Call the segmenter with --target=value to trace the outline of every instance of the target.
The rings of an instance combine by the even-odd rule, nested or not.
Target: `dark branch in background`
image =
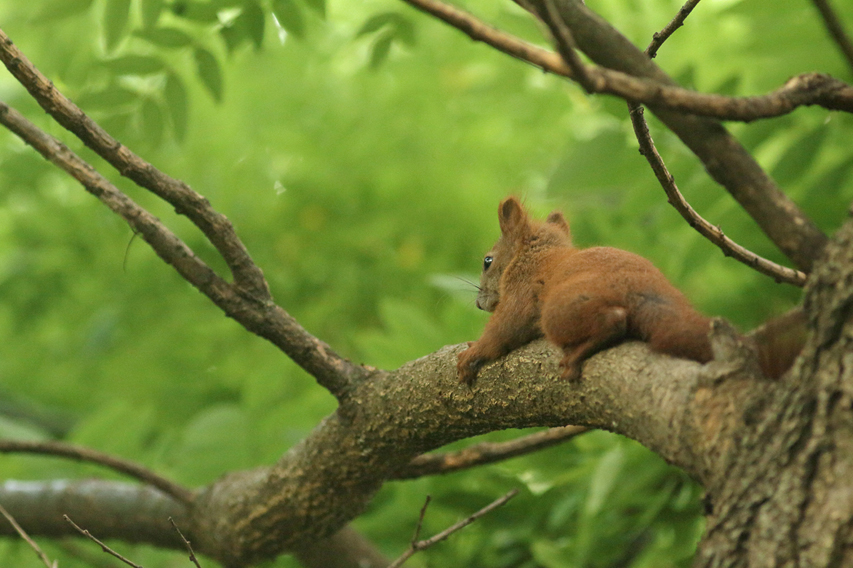
[[[853,111],[853,87],[825,75],[808,74],[793,78],[777,91],[762,97],[731,97],[701,94],[679,87],[648,58],[606,22],[587,10],[581,2],[559,3],[564,22],[568,24],[562,9],[569,3],[574,21],[569,27],[579,48],[604,67],[595,69],[594,82],[601,91],[648,104],[661,119],[702,161],[711,176],[728,190],[778,247],[802,270],[808,270],[826,243],[826,237],[792,200],[784,195],[748,152],[716,122],[699,116],[689,116],[686,112],[728,119],[750,120],[784,114],[804,104],[824,104],[829,108],[843,108]],[[469,35],[515,57],[529,62],[547,71],[574,78],[568,66],[555,54],[534,47],[510,35],[494,29],[470,14],[435,0],[403,0],[414,7],[436,17]],[[517,0],[526,9],[531,8],[525,1]]]
[[[186,504],[192,503],[195,495],[191,490],[162,477],[136,463],[87,448],[65,443],[52,441],[46,442],[17,441],[13,440],[0,440],[0,453],[28,453],[42,455],[58,456],[96,464],[104,466],[148,484]]]
[[[624,98],[646,103],[664,124],[673,131],[702,162],[713,179],[723,185],[768,236],[801,270],[809,271],[828,239],[793,201],[785,195],[743,146],[717,121],[675,110],[679,109],[691,112],[690,106],[670,105],[665,96],[637,97],[629,94]],[[681,88],[642,51],[635,46],[604,19],[590,10],[579,0],[555,0],[560,9],[560,17],[571,30],[579,49],[597,64],[639,78],[641,83],[651,86],[652,93],[665,94],[671,89],[673,94],[692,93]],[[852,96],[853,88],[824,75],[812,74],[793,79],[769,97],[728,98],[715,95],[695,95],[696,100],[717,100],[723,103],[754,110],[766,103],[783,107],[816,89],[833,83]],[[541,0],[533,0],[537,15],[543,15]],[[853,110],[853,96],[848,102]],[[752,117],[763,115],[760,111]]]
[[[189,217],[208,237],[228,264],[235,279],[234,284],[228,283],[195,256],[194,252],[150,214],[132,201],[60,142],[44,133],[7,105],[0,103],[0,122],[38,150],[41,154],[77,179],[84,187],[126,220],[135,232],[139,232],[161,258],[176,268],[181,275],[209,298],[228,315],[250,331],[272,342],[315,378],[339,400],[346,398],[354,383],[367,377],[368,371],[349,362],[303,328],[285,311],[273,302],[260,269],[254,264],[226,218],[212,209],[206,199],[193,191],[184,183],[167,176],[126,149],[59,92],[20,52],[0,29],[0,59],[47,112],[126,176],[174,205],[177,211]]]
[[[635,76],[623,70],[585,65],[583,72],[589,76],[589,89],[593,92],[607,94],[669,109],[723,120],[746,121],[783,116],[802,106],[818,105],[830,110],[853,112],[853,86],[825,74],[807,73],[792,78],[781,87],[763,96],[737,97],[701,93],[681,87],[670,81],[660,81],[658,77]],[[580,82],[577,76],[558,54],[533,45],[488,25],[471,14],[436,0],[403,0],[410,5],[443,21],[465,33],[474,40],[483,42],[505,53],[542,69]]]
[[[417,552],[426,549],[447,538],[454,533],[462,529],[493,510],[502,506],[518,494],[518,490],[514,489],[477,512],[430,538],[425,540],[418,540],[424,516],[430,500],[429,496],[421,510],[415,533],[409,548],[405,553],[388,566],[388,568],[398,568]]]
[[[570,68],[575,79],[588,93],[596,92],[597,86],[592,76],[593,70],[584,65],[576,50],[577,46],[569,29],[559,16],[559,12],[552,0],[544,0],[544,6],[547,13],[545,20],[548,24],[559,53],[566,65]]]
[[[830,5],[828,0],[813,0],[814,5],[818,10],[828,31],[839,47],[841,51],[851,68],[851,72],[853,72],[853,42],[845,31],[837,15]]]
[[[513,440],[499,443],[489,442],[478,443],[457,452],[427,454],[416,457],[406,466],[393,475],[392,479],[411,479],[430,475],[445,474],[500,461],[535,452],[567,441],[589,430],[588,428],[579,426],[564,426],[532,434]]]
[[[0,513],[12,526],[15,530],[36,553],[39,558],[40,558],[47,568],[57,568],[57,562],[52,562],[36,543],[7,511],[1,504],[0,506]]]
[[[669,201],[688,223],[702,235],[720,248],[726,256],[731,256],[761,273],[772,277],[778,282],[786,282],[803,287],[807,276],[802,272],[778,265],[753,253],[725,236],[720,228],[714,226],[699,215],[687,202],[677,187],[662,158],[656,149],[643,114],[643,107],[636,102],[627,101],[631,120],[639,145],[641,154],[646,158],[658,180],[666,193]],[[652,41],[645,51],[652,58],[662,45],[684,22],[700,0],[689,0],[679,11],[670,23],[660,32],[655,33]]]

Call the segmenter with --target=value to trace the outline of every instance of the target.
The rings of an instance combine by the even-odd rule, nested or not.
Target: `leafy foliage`
[[[522,194],[539,214],[558,207],[566,212],[578,245],[611,244],[649,256],[704,310],[749,327],[795,303],[799,295],[725,258],[688,228],[669,206],[636,148],[622,101],[586,97],[578,88],[500,55],[391,0],[360,2],[217,0],[71,0],[28,3],[1,1],[3,27],[37,65],[84,109],[152,163],[191,184],[233,221],[269,280],[277,300],[314,333],[354,360],[390,368],[447,344],[476,338],[484,321],[460,276],[476,282],[481,255],[496,236],[495,204],[507,193]],[[270,463],[334,408],[332,398],[274,348],[225,319],[96,201],[4,131],[0,175],[0,389],[15,412],[0,419],[0,435],[36,438],[59,437],[132,458],[184,483],[203,484],[231,469]],[[519,484],[528,490],[510,505],[411,562],[491,567],[686,566],[701,527],[696,487],[634,443],[600,432],[536,455],[447,477],[389,484],[356,525],[393,557],[405,548],[426,493],[435,497],[423,531],[437,531]],[[775,87],[792,74],[817,69],[848,79],[850,74],[806,4],[789,0],[771,4],[733,1],[703,3],[659,54],[660,65],[697,89],[748,95]],[[781,119],[731,127],[784,187],[828,233],[840,223],[853,196],[852,118],[806,109]],[[657,145],[691,203],[740,243],[781,261],[769,243],[673,136],[652,122]],[[641,45],[675,13],[678,2],[609,0],[595,8]],[[64,461],[30,457],[2,458],[2,477],[50,479],[108,473]],[[532,41],[543,41],[537,28],[512,4],[471,0],[465,7]],[[161,203],[110,172],[109,177],[164,220],[204,257],[211,245]],[[5,100],[44,126],[49,122],[9,77],[1,79]],[[0,543],[0,565],[37,566],[30,551],[10,541]],[[175,566],[172,554],[139,548],[127,554],[147,566]],[[56,126],[46,127],[90,160],[92,155]],[[846,21],[853,23],[853,6],[838,2]],[[69,568],[86,565],[53,549]],[[519,435],[495,432],[493,441]]]

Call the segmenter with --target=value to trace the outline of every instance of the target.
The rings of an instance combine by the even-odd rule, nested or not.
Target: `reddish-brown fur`
[[[595,353],[624,339],[637,339],[647,342],[654,351],[705,363],[712,359],[709,337],[710,319],[695,311],[686,298],[651,262],[630,252],[608,247],[577,249],[572,246],[568,225],[560,212],[554,212],[543,222],[531,220],[517,199],[511,196],[499,205],[500,238],[485,258],[477,304],[481,309],[494,312],[480,338],[458,356],[458,378],[471,386],[483,365],[542,335],[562,349],[564,356],[560,363],[563,379],[579,378],[583,361]]]

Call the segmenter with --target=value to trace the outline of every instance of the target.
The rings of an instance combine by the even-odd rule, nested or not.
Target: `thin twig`
[[[615,70],[587,65],[585,68],[596,93],[604,93],[672,110],[724,120],[749,121],[785,115],[802,106],[818,105],[829,110],[853,111],[853,87],[826,74],[808,73],[794,77],[777,89],[765,95],[748,97],[734,97],[702,93],[647,78],[637,77]],[[571,69],[559,55],[531,45],[507,33],[497,30],[468,13],[436,0],[403,0],[414,7],[438,18],[468,35],[514,57],[532,64],[546,71],[577,80]]]
[[[81,528],[72,520],[67,515],[63,515],[63,518],[75,528],[82,535],[99,545],[103,551],[110,554],[126,564],[134,568],[142,568],[142,566],[131,561],[112,549],[94,536],[87,530]]]
[[[594,82],[594,75],[588,71],[586,66],[581,59],[576,50],[577,47],[571,32],[560,17],[557,8],[552,0],[542,0],[548,16],[543,19],[547,24],[557,45],[558,51],[567,65],[572,71],[576,81],[589,93],[596,92],[598,88]]]
[[[850,37],[846,32],[838,16],[830,5],[828,0],[813,0],[814,4],[820,13],[824,23],[828,31],[839,47],[841,51],[853,71],[853,42]]]
[[[486,514],[503,505],[518,494],[518,490],[514,489],[503,496],[470,516],[428,539],[419,541],[415,540],[420,531],[419,527],[424,513],[429,500],[428,499],[421,511],[421,516],[415,538],[411,543],[409,548],[401,556],[388,566],[388,568],[398,568],[416,553],[422,550],[426,549],[447,538],[454,533],[467,526]]]
[[[701,0],[688,0],[679,10],[673,20],[659,32],[654,33],[652,42],[645,51],[647,55],[651,58],[655,57],[659,48],[678,28],[682,26],[685,20],[699,2]]]
[[[58,140],[38,128],[17,111],[0,101],[0,123],[33,147],[47,159],[76,179],[87,190],[125,220],[135,232],[140,233],[143,238],[163,260],[174,267],[182,277],[204,294],[227,315],[240,323],[248,330],[270,341],[317,379],[318,383],[341,400],[349,393],[351,384],[367,376],[369,371],[344,359],[326,344],[309,333],[289,314],[272,302],[258,302],[256,298],[247,296],[242,289],[226,281],[201,260],[194,252],[159,220],[120,191],[91,166]]]
[[[538,432],[505,442],[482,442],[456,452],[426,454],[416,457],[406,466],[393,474],[392,479],[409,479],[432,475],[450,473],[531,453],[565,442],[587,431],[589,428],[578,426],[564,426]]]
[[[420,535],[422,528],[424,518],[428,507],[431,501],[431,496],[427,494],[424,504],[421,508],[418,521],[412,538],[410,543],[415,543],[420,539]]]
[[[0,512],[18,533],[29,545],[36,553],[45,565],[48,568],[57,568],[57,561],[51,562],[47,555],[40,548],[37,544],[7,511],[1,504],[0,507]]]
[[[628,101],[629,113],[641,153],[647,160],[668,197],[668,201],[694,229],[721,249],[726,256],[730,256],[763,274],[770,276],[778,282],[786,282],[800,287],[804,286],[806,279],[805,273],[779,265],[756,254],[726,237],[720,228],[713,225],[698,214],[689,204],[679,190],[654,144],[644,114],[644,108],[636,102]],[[660,32],[654,34],[653,39],[645,51],[651,58],[662,45],[684,22],[699,0],[689,0],[679,11],[670,23]]]
[[[669,203],[676,209],[692,228],[696,229],[701,235],[719,247],[725,256],[730,256],[761,273],[771,277],[777,282],[785,282],[802,288],[805,284],[807,276],[804,272],[779,265],[754,253],[727,237],[720,228],[711,224],[697,213],[689,204],[679,190],[673,178],[655,147],[643,115],[643,107],[637,104],[629,103],[631,121],[640,147],[640,153],[646,158],[657,178],[667,195]]]
[[[186,504],[191,504],[195,495],[191,490],[169,480],[134,462],[87,448],[56,441],[44,441],[40,442],[11,440],[0,440],[0,453],[26,453],[57,456],[101,465],[134,478],[152,486]]]
[[[0,58],[12,74],[30,93],[37,102],[61,125],[73,133],[124,176],[157,195],[172,205],[178,213],[186,216],[201,230],[219,252],[229,268],[238,287],[247,294],[261,301],[269,301],[271,297],[267,283],[259,267],[255,264],[227,218],[212,208],[208,200],[190,188],[186,183],[168,176],[135,154],[108,133],[61,93],[55,87],[25,56],[4,32],[0,29]]]
[[[185,537],[175,522],[172,517],[169,517],[169,521],[172,525],[184,543],[187,550],[189,554],[189,558],[197,568],[201,568],[201,567],[194,553],[194,551],[189,540]]]

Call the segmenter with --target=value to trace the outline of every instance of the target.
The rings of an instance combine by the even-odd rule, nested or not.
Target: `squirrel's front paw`
[[[472,387],[475,382],[479,369],[482,365],[483,359],[477,355],[475,351],[470,348],[460,353],[458,357],[457,368],[458,381]]]

